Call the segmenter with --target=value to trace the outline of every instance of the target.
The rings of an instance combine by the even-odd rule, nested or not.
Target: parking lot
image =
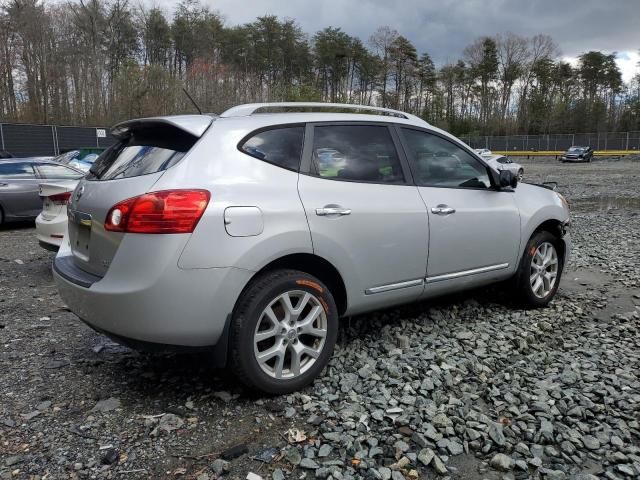
[[[13,225],[0,229],[0,478],[246,478],[249,471],[266,478],[429,478],[438,474],[459,478],[640,478],[640,158],[623,160],[599,158],[588,164],[563,164],[543,157],[523,161],[526,182],[556,181],[572,207],[573,254],[558,295],[549,308],[532,311],[517,309],[502,286],[416,305],[343,320],[334,356],[324,374],[304,391],[282,397],[258,397],[242,388],[229,374],[207,367],[207,355],[139,354],[116,344],[82,324],[66,309],[53,284],[50,266],[53,255],[39,247],[31,225]]]

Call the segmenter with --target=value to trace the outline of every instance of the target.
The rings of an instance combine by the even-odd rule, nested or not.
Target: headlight
[[[566,210],[568,211],[570,210],[568,202],[564,196],[558,192],[554,192],[557,194]]]

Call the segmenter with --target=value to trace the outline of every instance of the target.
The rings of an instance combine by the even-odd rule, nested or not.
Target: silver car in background
[[[509,157],[502,155],[493,155],[489,156],[483,156],[483,158],[487,163],[488,165],[497,170],[508,170],[517,177],[519,182],[521,182],[524,176],[524,167],[518,163],[513,161]]]
[[[54,279],[69,308],[94,329],[137,348],[192,347],[212,349],[216,363],[230,366],[244,384],[269,393],[285,393],[301,388],[318,376],[332,355],[339,318],[509,279],[523,305],[543,307],[554,297],[570,250],[568,206],[560,194],[540,186],[520,184],[510,171],[496,171],[458,139],[412,115],[393,110],[362,106],[306,103],[240,105],[216,117],[191,115],[130,120],[115,126],[111,132],[119,141],[102,155],[72,193],[68,210],[69,232],[54,261]]]
[[[41,198],[39,185],[44,182],[55,180],[68,180],[73,179],[77,180],[85,174],[81,171],[67,166],[56,164],[48,157],[30,157],[28,158],[13,158],[0,160],[0,225],[6,222],[32,220],[39,215],[43,207],[43,202]]]

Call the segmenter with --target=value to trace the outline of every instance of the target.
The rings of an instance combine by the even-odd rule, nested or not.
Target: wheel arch
[[[565,222],[555,218],[550,218],[539,224],[536,228],[532,230],[530,234],[526,239],[524,243],[525,246],[531,238],[539,232],[546,231],[552,234],[558,239],[557,246],[560,251],[562,258],[566,260],[566,246],[564,241],[562,241],[564,234]]]
[[[292,253],[280,257],[271,261],[258,270],[249,281],[245,287],[245,289],[251,284],[254,279],[266,272],[281,269],[290,269],[302,271],[316,277],[325,284],[333,296],[340,316],[346,311],[348,303],[346,286],[341,274],[335,266],[325,259],[317,255],[309,253]]]

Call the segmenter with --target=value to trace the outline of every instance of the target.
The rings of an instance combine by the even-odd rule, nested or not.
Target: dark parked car
[[[39,195],[39,184],[50,180],[73,179],[78,179],[84,176],[84,172],[68,166],[61,165],[50,160],[37,157],[30,158],[16,158],[0,160],[0,224],[11,221],[34,219],[42,209],[42,199]]]
[[[594,152],[590,146],[571,146],[560,158],[561,162],[591,162]]]

